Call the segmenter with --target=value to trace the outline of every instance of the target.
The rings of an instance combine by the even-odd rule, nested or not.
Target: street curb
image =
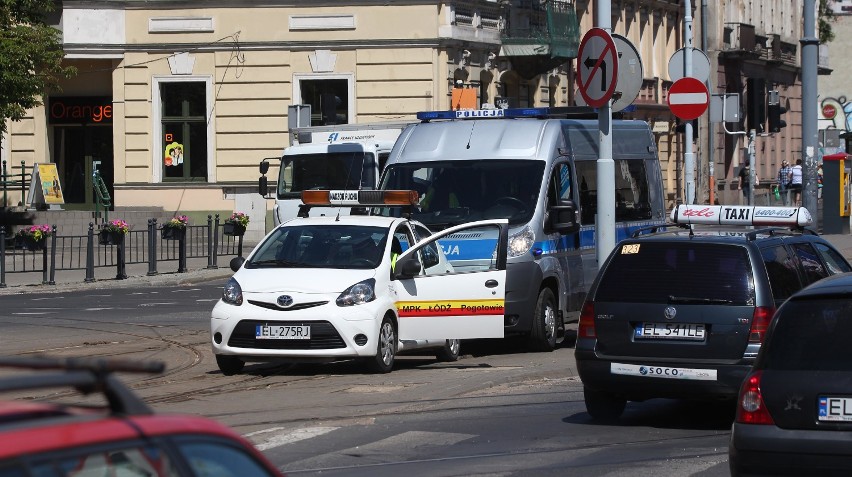
[[[228,268],[219,268],[217,269],[207,269],[191,270],[183,273],[173,272],[162,273],[151,276],[130,276],[125,279],[97,279],[91,283],[83,281],[72,283],[63,283],[54,285],[40,284],[8,285],[4,288],[0,288],[0,296],[42,293],[59,293],[71,291],[94,291],[108,289],[114,289],[155,286],[190,286],[202,283],[219,281],[223,284],[234,273]]]

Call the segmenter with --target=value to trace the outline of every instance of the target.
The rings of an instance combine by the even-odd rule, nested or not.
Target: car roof
[[[6,375],[0,380],[0,392],[31,391],[39,389],[73,389],[85,395],[101,394],[106,405],[75,404],[52,402],[12,400],[0,401],[0,460],[29,454],[146,437],[189,434],[224,438],[238,443],[263,461],[262,455],[244,437],[217,421],[194,415],[156,414],[133,392],[112,375],[116,372],[139,373],[160,373],[166,368],[163,362],[142,362],[97,358],[0,357],[0,367],[16,368],[26,372]]]
[[[285,227],[309,225],[347,225],[389,228],[399,222],[403,222],[408,220],[404,218],[379,216],[350,215],[337,217],[337,208],[329,208],[329,215],[310,217],[297,217],[281,224],[279,227]]]
[[[817,241],[824,242],[825,240],[814,234],[801,232],[779,227],[753,228],[730,226],[696,226],[691,230],[679,226],[675,224],[666,224],[667,230],[642,234],[626,239],[632,242],[659,241],[680,241],[703,242],[726,244],[740,244],[752,242],[764,243],[768,241],[783,240],[808,241]]]

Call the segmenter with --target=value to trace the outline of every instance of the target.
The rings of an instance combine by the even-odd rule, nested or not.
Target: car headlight
[[[336,299],[336,304],[339,306],[349,306],[363,304],[374,300],[375,298],[374,288],[375,284],[375,279],[371,278],[355,284],[342,292],[340,296]]]
[[[528,252],[534,243],[535,238],[535,234],[529,226],[527,226],[519,232],[509,237],[508,242],[508,257],[515,257],[520,256]]]
[[[234,278],[230,278],[225,285],[223,291],[222,301],[230,304],[240,306],[243,302],[243,297],[241,288],[238,282]]]

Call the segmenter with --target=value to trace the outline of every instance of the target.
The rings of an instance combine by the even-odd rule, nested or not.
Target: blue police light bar
[[[525,118],[546,117],[559,113],[552,108],[542,107],[544,108],[520,108],[498,109],[461,110],[439,111],[433,111],[417,112],[417,120],[426,121],[437,119],[476,119],[499,118]]]

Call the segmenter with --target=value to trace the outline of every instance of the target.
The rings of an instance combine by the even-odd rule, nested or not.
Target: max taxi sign
[[[750,206],[730,206],[722,205],[718,206],[702,205],[680,205],[671,211],[671,221],[680,224],[738,225],[759,225],[801,227],[811,225],[813,221],[809,211],[803,207],[772,207]]]

